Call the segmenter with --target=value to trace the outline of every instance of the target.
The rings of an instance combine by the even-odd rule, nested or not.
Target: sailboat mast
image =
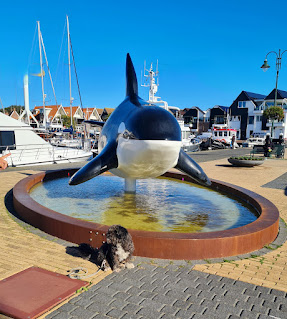
[[[73,99],[72,99],[71,82],[71,69],[70,52],[70,39],[69,22],[68,15],[66,16],[67,22],[67,28],[68,44],[68,57],[69,73],[69,81],[70,97],[70,111],[71,123],[71,127],[72,125],[72,115],[73,117],[72,110],[72,103]]]
[[[3,104],[1,99],[0,97],[0,102],[3,110],[3,114],[5,114],[5,112]]]
[[[46,118],[45,101],[44,84],[43,64],[42,57],[42,52],[41,39],[40,22],[41,21],[37,21],[38,29],[39,48],[40,58],[41,77],[42,87],[43,106],[43,113],[44,117],[43,122],[44,127],[46,130]]]

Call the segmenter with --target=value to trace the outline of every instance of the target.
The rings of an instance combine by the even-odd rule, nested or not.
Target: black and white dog
[[[108,230],[106,237],[106,241],[99,249],[95,249],[89,245],[84,243],[80,244],[78,248],[81,256],[98,265],[101,269],[106,271],[110,268],[114,271],[119,272],[123,268],[134,268],[134,265],[130,262],[134,251],[134,246],[131,235],[128,233],[127,229],[119,225],[112,225]]]

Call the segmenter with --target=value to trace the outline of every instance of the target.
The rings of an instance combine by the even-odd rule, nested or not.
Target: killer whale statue
[[[181,149],[181,132],[179,124],[172,113],[158,106],[150,104],[142,99],[138,95],[138,86],[136,74],[129,54],[127,54],[126,63],[126,98],[114,111],[103,126],[98,145],[99,155],[89,162],[75,173],[71,178],[69,182],[70,185],[76,185],[84,182],[104,172],[109,170],[116,175],[125,178],[125,192],[135,192],[136,179],[144,178],[157,177],[174,167],[185,173],[191,177],[196,181],[204,185],[210,185],[211,183],[209,179],[200,166]],[[100,125],[100,122],[86,121]]]

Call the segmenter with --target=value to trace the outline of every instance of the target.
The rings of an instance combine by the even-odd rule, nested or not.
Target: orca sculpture
[[[141,99],[138,95],[138,85],[135,71],[129,54],[127,54],[126,65],[126,99],[117,107],[103,126],[98,145],[99,155],[85,165],[72,176],[69,182],[70,185],[76,185],[84,182],[104,172],[109,170],[116,175],[125,178],[125,190],[128,192],[135,192],[135,179],[144,178],[157,177],[174,167],[185,173],[201,184],[207,185],[211,184],[209,179],[199,165],[186,154],[181,148],[181,132],[179,124],[172,113],[158,106],[153,105]],[[98,121],[94,124],[100,124]]]

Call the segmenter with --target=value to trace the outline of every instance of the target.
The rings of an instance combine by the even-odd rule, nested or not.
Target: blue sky
[[[265,74],[260,68],[267,53],[272,50],[287,49],[287,26],[280,12],[285,12],[287,8],[286,1],[255,1],[251,0],[215,1],[86,1],[53,1],[14,1],[0,4],[0,97],[5,107],[16,103],[23,104],[23,77],[26,72],[33,73],[40,72],[38,42],[33,41],[37,21],[39,20],[58,101],[64,105],[69,105],[68,76],[66,40],[63,36],[66,15],[69,16],[72,41],[81,93],[84,107],[115,107],[125,98],[125,59],[127,51],[131,55],[138,77],[139,84],[145,59],[148,65],[159,60],[160,83],[158,94],[170,104],[181,108],[197,106],[204,110],[215,105],[229,106],[242,90],[264,94],[268,94],[275,86],[275,55],[269,55],[268,61],[271,67]],[[40,78],[30,76],[30,107],[41,104]],[[287,52],[283,56],[278,88],[287,91]],[[48,104],[54,104],[51,88],[46,75],[45,84]],[[75,99],[74,105],[79,105],[75,76],[73,75],[72,94]],[[148,88],[139,88],[139,94],[143,99],[148,99]],[[63,44],[60,56],[61,43]]]

